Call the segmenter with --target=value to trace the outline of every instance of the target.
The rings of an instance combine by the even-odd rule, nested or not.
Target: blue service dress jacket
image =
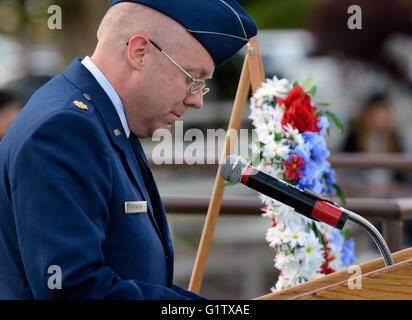
[[[64,72],[51,80],[35,93],[14,122],[0,143],[0,299],[198,299],[202,297],[173,284],[173,250],[164,208],[142,148],[137,137],[127,138],[112,102],[89,71],[76,59]],[[127,204],[139,204],[140,210],[126,210]]]

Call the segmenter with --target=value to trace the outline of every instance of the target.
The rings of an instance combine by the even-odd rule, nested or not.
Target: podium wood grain
[[[355,288],[350,289],[348,286],[348,281],[343,281],[337,284],[292,298],[291,300],[370,300],[374,299],[379,300],[412,300],[412,259],[401,262],[389,267],[376,270],[362,276],[361,286],[359,289]]]
[[[349,273],[347,269],[322,277],[290,288],[289,288],[255,298],[257,300],[281,300],[292,299],[313,291],[328,287],[332,284],[337,284],[343,282],[347,285],[347,280],[355,274]],[[363,275],[373,272],[386,267],[382,257],[374,260],[359,264]],[[412,248],[408,248],[392,254],[395,264],[411,259],[412,259]],[[357,290],[351,290],[352,293]],[[412,300],[412,297],[408,298]]]

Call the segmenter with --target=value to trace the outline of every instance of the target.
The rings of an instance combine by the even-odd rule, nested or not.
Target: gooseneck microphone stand
[[[367,220],[359,215],[347,209],[340,207],[348,215],[347,219],[355,223],[361,227],[368,232],[373,239],[379,250],[384,260],[386,266],[394,265],[394,262],[391,253],[384,239],[377,229]]]

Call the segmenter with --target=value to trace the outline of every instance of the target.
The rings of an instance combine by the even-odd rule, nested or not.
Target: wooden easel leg
[[[219,165],[209,206],[196,258],[194,267],[189,285],[189,290],[198,293],[200,289],[205,267],[213,237],[214,231],[221,206],[221,202],[223,197],[224,189],[222,185],[224,181],[220,174],[220,165]],[[228,128],[228,132],[233,132],[233,128],[237,133],[239,129],[244,107],[248,96],[250,85],[250,80],[248,68],[248,55],[246,55],[240,79],[232,113]],[[230,143],[230,136],[226,136],[225,142],[221,157],[221,161],[231,152],[230,148],[233,143]]]
[[[221,155],[220,162],[221,163],[227,155],[232,153],[235,143],[233,143],[233,132],[238,133],[239,131],[244,108],[247,101],[251,84],[254,93],[264,80],[265,80],[262,63],[256,38],[253,38],[248,45],[247,52],[244,62],[234,103],[224,147]],[[201,238],[189,286],[189,290],[199,293],[209,252],[213,238],[214,231],[220,210],[224,191],[222,184],[226,181],[220,176],[220,163],[217,173],[204,227]]]

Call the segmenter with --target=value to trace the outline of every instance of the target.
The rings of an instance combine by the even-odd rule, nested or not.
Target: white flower
[[[254,95],[257,99],[266,100],[273,100],[273,97],[286,95],[290,88],[289,88],[288,84],[288,80],[284,79],[278,80],[276,76],[272,78],[274,79],[267,79],[256,92]]]
[[[291,246],[294,247],[298,246],[302,246],[304,245],[305,237],[306,234],[305,233],[301,231],[293,232],[290,229],[290,233],[286,234],[286,238],[287,236],[289,240],[290,239]]]
[[[259,194],[258,196],[261,200],[264,206],[268,206],[272,205],[273,201],[272,198],[268,197],[263,194]],[[272,210],[273,216],[274,218],[274,213]],[[269,208],[270,209],[266,211],[268,211],[271,209]]]
[[[280,142],[272,141],[264,146],[263,152],[263,156],[270,158],[279,157],[283,159],[287,159],[290,152],[290,150],[288,146],[283,144]]]
[[[269,244],[269,246],[273,248],[277,245],[280,245],[282,241],[281,242],[281,238],[282,230],[278,227],[272,227],[268,229],[266,233],[266,240]]]
[[[304,144],[305,143],[303,138],[301,134],[298,129],[293,128],[288,122],[284,128],[286,135],[286,137],[295,143],[297,147],[302,147]]]
[[[266,123],[264,125],[260,126],[260,129],[256,130],[256,133],[258,141],[264,144],[268,144],[275,140],[275,135],[274,131],[271,128],[270,129]]]
[[[333,260],[329,262],[329,266],[333,269],[335,270],[339,270],[343,268],[344,267],[341,261],[341,251],[335,250],[331,250],[329,254],[329,258],[333,258]]]
[[[275,288],[271,288],[272,292],[274,291],[278,291],[284,289],[288,287],[290,287],[289,280],[283,276],[281,275],[280,275],[276,284]]]
[[[318,239],[313,232],[309,232],[307,237],[305,241],[305,246],[300,250],[300,254],[301,254],[300,258],[302,258],[304,262],[304,267],[308,268],[312,270],[318,270],[322,264],[324,259],[323,256],[323,247],[320,243]]]
[[[273,204],[273,209],[274,213],[273,215],[275,219],[278,223],[281,222],[288,226],[295,231],[299,231],[307,229],[307,221],[311,221],[309,219],[302,215],[298,213],[292,208],[281,203],[275,200],[272,200]]]
[[[325,223],[317,222],[315,222],[317,229],[325,236],[327,240],[330,240],[332,236],[332,227]]]
[[[286,79],[278,79],[275,75],[272,79],[268,79],[266,82],[266,86],[268,86],[272,87],[275,92],[276,92],[278,96],[282,95],[286,95],[291,88],[288,80]]]

